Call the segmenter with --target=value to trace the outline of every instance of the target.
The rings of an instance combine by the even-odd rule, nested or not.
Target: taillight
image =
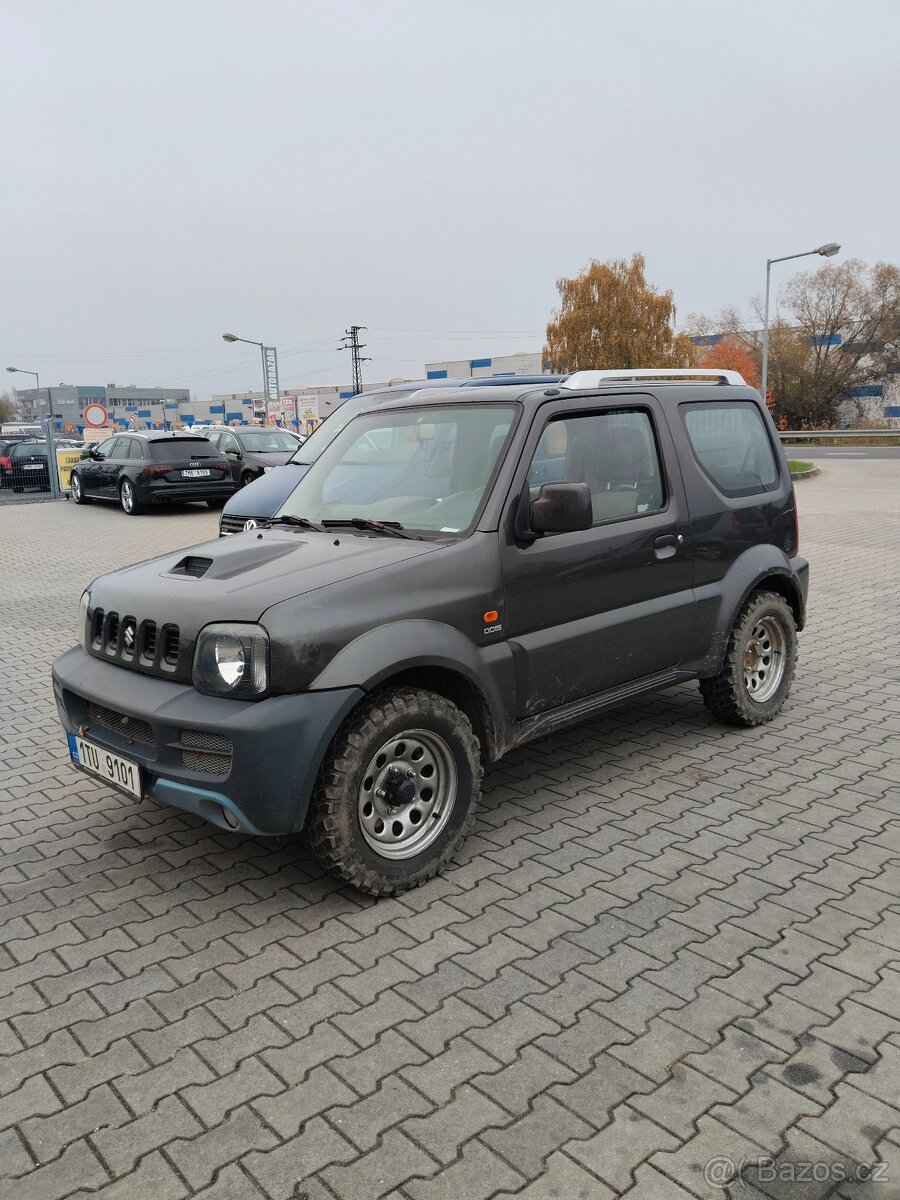
[[[6,470],[11,470],[11,459],[7,457],[2,457],[0,460],[0,465]]]
[[[145,469],[145,474],[152,478],[164,476],[169,473],[175,470],[175,466],[163,464],[153,464]]]
[[[213,464],[213,468],[225,472],[230,472],[230,463],[226,460],[222,460]]]

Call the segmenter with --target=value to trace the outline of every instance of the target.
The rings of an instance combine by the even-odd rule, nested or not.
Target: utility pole
[[[345,333],[341,348],[350,349],[352,361],[352,394],[359,395],[362,391],[361,362],[371,360],[368,356],[361,356],[361,350],[366,349],[365,345],[359,343],[359,333],[367,327],[352,325]]]

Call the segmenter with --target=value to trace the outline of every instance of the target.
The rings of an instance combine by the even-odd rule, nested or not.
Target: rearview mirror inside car
[[[585,483],[551,483],[542,486],[538,496],[531,504],[531,528],[534,533],[559,533],[579,531],[591,528],[593,521],[592,500],[589,486]]]

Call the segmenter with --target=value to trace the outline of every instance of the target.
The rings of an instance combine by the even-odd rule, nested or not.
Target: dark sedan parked
[[[21,441],[9,448],[5,460],[9,462],[9,478],[14,492],[21,493],[31,487],[45,492],[50,490],[46,445],[44,441],[35,439],[31,441]]]
[[[11,457],[12,451],[17,444],[27,441],[32,442],[40,440],[33,434],[4,434],[0,439],[0,488],[7,488],[11,486],[12,480],[12,461]]]
[[[223,426],[204,429],[205,434],[230,462],[234,480],[238,487],[244,487],[260,477],[274,467],[286,464],[302,443],[302,439],[290,432],[276,428],[256,427],[231,427]]]
[[[127,515],[139,515],[152,505],[164,502],[205,501],[212,508],[221,507],[234,490],[230,464],[208,438],[196,435],[147,431],[116,435],[86,450],[84,456],[71,473],[71,494],[75,504],[84,504],[96,499],[117,501]]]

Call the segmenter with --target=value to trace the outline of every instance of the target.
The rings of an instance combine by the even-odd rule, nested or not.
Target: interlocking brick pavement
[[[131,520],[115,509],[62,503],[3,507],[0,518],[4,571],[0,585],[0,848],[0,1194],[20,1200],[86,1197],[299,1200],[459,1200],[609,1200],[900,1197],[900,472],[895,461],[828,460],[820,477],[799,488],[803,548],[813,564],[810,618],[790,707],[772,725],[745,733],[711,723],[693,685],[641,701],[516,752],[489,772],[483,806],[470,840],[446,875],[407,896],[377,904],[324,875],[299,840],[261,841],[221,832],[188,815],[122,798],[70,769],[51,698],[48,663],[71,643],[79,594],[94,574],[214,535],[215,513],[181,510]],[[881,1162],[888,1178],[860,1183],[856,1165]],[[745,1163],[744,1183],[706,1167]]]

